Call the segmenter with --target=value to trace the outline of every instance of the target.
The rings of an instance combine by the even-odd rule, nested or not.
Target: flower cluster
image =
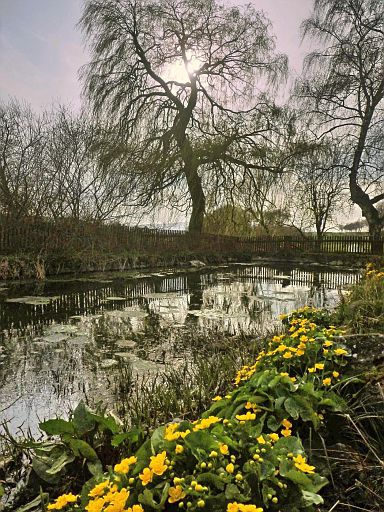
[[[65,494],[47,507],[51,510],[84,510],[88,512],[145,512],[153,510],[188,510],[192,512],[202,509],[213,512],[260,512],[289,507],[295,510],[311,510],[313,503],[321,503],[321,498],[316,494],[328,482],[316,472],[316,466],[310,464],[299,436],[303,424],[309,422],[315,430],[320,427],[327,409],[340,410],[340,400],[336,399],[331,387],[341,379],[340,368],[345,365],[349,350],[340,342],[342,331],[328,322],[325,313],[306,307],[283,318],[286,329],[284,334],[274,336],[252,365],[243,367],[236,376],[234,389],[228,395],[215,397],[209,410],[196,421],[175,422],[159,427],[135,454],[124,459],[106,474],[96,477],[83,489],[81,503]]]

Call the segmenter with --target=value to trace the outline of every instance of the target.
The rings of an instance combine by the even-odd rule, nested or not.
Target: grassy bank
[[[344,254],[320,254],[290,253],[288,249],[283,251],[267,253],[261,255],[241,250],[237,250],[235,246],[232,252],[220,252],[212,250],[204,251],[193,251],[162,253],[137,253],[133,252],[115,253],[107,253],[99,251],[63,253],[59,256],[54,255],[27,253],[0,256],[0,281],[21,279],[22,280],[43,280],[48,277],[71,275],[80,275],[96,272],[124,272],[137,269],[152,268],[189,267],[191,261],[196,260],[200,261],[207,265],[213,265],[234,262],[248,262],[269,261],[280,262],[286,264],[287,262],[305,265],[318,264],[326,266],[359,268],[364,267],[371,256],[362,254],[358,255]]]
[[[27,510],[53,510],[99,512],[174,510],[240,511],[359,510],[377,511],[384,508],[383,483],[384,412],[382,383],[384,376],[377,341],[383,333],[381,320],[384,314],[384,272],[371,266],[362,282],[354,287],[334,313],[305,308],[284,318],[284,331],[262,343],[226,351],[221,360],[217,354],[204,354],[204,344],[196,344],[197,357],[193,371],[183,379],[181,373],[172,372],[157,384],[149,383],[142,393],[127,400],[126,408],[136,411],[128,428],[104,411],[93,412],[81,403],[69,421],[59,419],[46,421],[40,426],[52,439],[43,443],[27,442],[17,448],[31,457],[35,486],[41,486],[41,493]],[[361,338],[372,340],[379,352],[366,354],[363,343],[360,353],[354,337],[358,330]],[[242,359],[250,361],[237,372],[233,383],[229,377]]]

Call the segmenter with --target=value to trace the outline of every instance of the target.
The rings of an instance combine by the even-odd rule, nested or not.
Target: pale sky
[[[80,105],[80,97],[81,85],[78,79],[78,69],[87,62],[87,56],[80,33],[76,26],[81,14],[83,0],[0,0],[0,100],[6,100],[10,97],[15,97],[31,104],[34,109],[39,110],[47,108],[53,103],[59,102],[71,105],[77,109]],[[310,13],[314,0],[249,0],[257,9],[264,11],[273,24],[273,31],[277,39],[278,50],[288,55],[291,68],[297,73],[301,71],[302,60],[307,51],[305,45],[300,45],[299,26]],[[237,4],[245,3],[235,0],[226,0],[226,3]]]

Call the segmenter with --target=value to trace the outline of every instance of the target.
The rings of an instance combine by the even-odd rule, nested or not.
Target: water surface
[[[38,422],[57,415],[64,416],[84,398],[90,402],[101,400],[113,408],[118,397],[117,388],[125,370],[131,368],[135,376],[150,376],[190,357],[190,346],[183,346],[183,340],[197,330],[225,333],[231,336],[241,333],[259,335],[279,327],[279,315],[308,304],[318,307],[333,307],[338,300],[339,290],[360,279],[357,272],[346,270],[287,268],[246,264],[235,265],[190,271],[170,270],[138,275],[114,274],[62,281],[50,281],[25,285],[9,284],[0,288],[0,421],[7,421],[12,432],[30,427],[35,433]]]

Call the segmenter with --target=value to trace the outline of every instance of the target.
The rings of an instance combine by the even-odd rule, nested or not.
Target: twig
[[[358,480],[356,480],[356,483],[360,486],[364,487],[364,488],[375,496],[380,500],[384,502],[384,498],[383,497],[379,495],[367,486],[360,481]]]
[[[382,461],[366,438],[354,421],[349,414],[346,414],[347,419],[351,422],[354,427],[366,444],[366,445],[378,461],[381,467],[384,467],[384,461]]]
[[[340,502],[339,499],[332,507],[328,512],[332,512]]]

